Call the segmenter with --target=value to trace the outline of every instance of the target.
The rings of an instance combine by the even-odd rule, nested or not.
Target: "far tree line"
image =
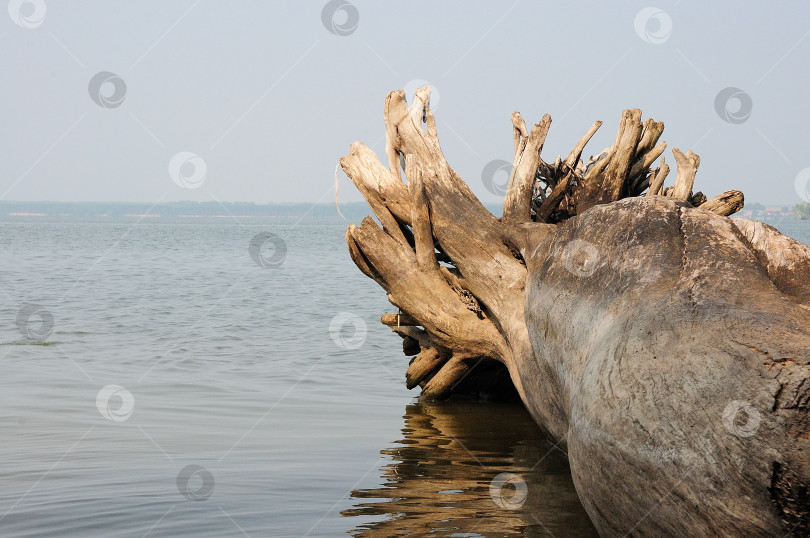
[[[810,220],[810,203],[806,202],[798,204],[793,207],[793,211],[796,218],[802,220]]]

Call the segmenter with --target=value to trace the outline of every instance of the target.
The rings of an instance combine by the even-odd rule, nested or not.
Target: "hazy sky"
[[[530,125],[547,112],[554,118],[543,154],[546,161],[567,152],[596,118],[606,122],[585,153],[597,153],[613,141],[621,109],[635,107],[667,125],[663,138],[671,148],[692,149],[702,157],[696,187],[710,196],[731,188],[743,189],[749,202],[790,204],[801,201],[796,192],[797,176],[810,165],[808,82],[810,73],[810,8],[806,2],[658,2],[654,10],[639,2],[440,2],[326,1],[299,2],[184,0],[141,1],[11,0],[7,16],[0,15],[0,57],[2,98],[0,200],[110,201],[207,200],[270,202],[331,201],[336,160],[358,139],[383,154],[382,105],[386,92],[426,80],[435,90],[438,129],[448,160],[486,203],[500,199],[483,185],[482,170],[493,159],[512,159],[511,113],[518,109]],[[341,202],[362,199],[341,172]]]

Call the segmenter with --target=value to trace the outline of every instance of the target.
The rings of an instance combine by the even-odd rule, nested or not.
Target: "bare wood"
[[[741,210],[744,206],[744,196],[742,192],[737,190],[731,190],[725,192],[710,199],[699,206],[702,209],[706,209],[723,216],[728,216]]]
[[[421,346],[418,340],[410,336],[404,336],[402,344],[403,354],[407,356],[411,356],[416,355],[421,352]]]
[[[446,162],[439,145],[437,136],[425,132],[413,118],[417,115],[409,115],[397,125],[398,139],[397,149],[400,153],[416,155],[421,163],[430,163],[423,170],[427,194],[431,201],[431,213],[433,232],[445,252],[462,273],[470,279],[467,288],[479,301],[500,313],[499,323],[512,324],[516,314],[501,312],[496,306],[510,302],[512,296],[519,296],[525,268],[514,257],[502,240],[505,231],[500,221],[487,211],[465,183]],[[384,183],[383,187],[390,191],[392,199],[399,200],[398,189]],[[505,294],[497,291],[498,286],[508,282],[510,291]],[[410,220],[410,210],[405,217],[397,213],[397,219]],[[481,260],[487,260],[492,265],[485,268]],[[404,93],[397,97],[404,99]]]
[[[402,338],[412,338],[419,342],[421,348],[425,349],[432,348],[443,348],[425,329],[415,326],[398,326],[394,325],[389,327],[391,330]]]
[[[662,141],[649,150],[636,156],[638,160],[633,164],[629,174],[628,184],[630,185],[630,195],[640,194],[647,185],[642,186],[643,181],[647,175],[652,165],[662,154],[667,147],[666,143]]]
[[[805,305],[810,305],[810,281],[805,277],[810,271],[810,246],[795,240],[782,234],[775,228],[765,223],[743,218],[735,218],[731,221],[741,232],[763,262],[763,266],[767,271],[770,279],[778,289],[800,304]]]
[[[636,154],[637,158],[642,156],[652,150],[657,145],[658,141],[664,130],[664,122],[655,122],[652,118],[648,118],[644,123],[643,128],[642,135],[636,149]]]
[[[650,181],[650,186],[646,196],[653,196],[662,194],[663,184],[670,170],[668,165],[666,165],[664,157],[661,157],[661,162],[660,167],[656,170],[654,175]]]
[[[426,126],[428,135],[432,138],[438,140],[438,135],[436,126],[434,113],[431,109],[427,109],[425,112]]]
[[[674,189],[667,195],[683,201],[687,201],[691,195],[696,173],[700,163],[700,158],[689,149],[685,155],[677,148],[673,148],[673,153],[676,159],[677,171]]]
[[[648,118],[644,123],[640,140],[636,148],[635,160],[628,175],[628,188],[631,195],[640,194],[648,185],[642,185],[649,172],[649,168],[658,157],[659,157],[666,147],[665,142],[657,143],[664,129],[664,122],[656,122],[652,118]]]
[[[392,238],[377,226],[373,220],[367,217],[359,228],[351,226],[348,233],[350,241],[355,242],[362,251],[364,262],[378,274],[385,275],[381,284],[389,293],[389,300],[404,311],[417,318],[425,330],[433,334],[437,342],[448,347],[455,345],[463,349],[497,357],[503,352],[499,349],[503,341],[489,320],[470,311],[454,290],[448,285],[439,271],[419,271],[415,254],[410,248],[404,249]],[[428,294],[416,294],[413,289],[424,289]]]
[[[515,161],[505,197],[503,214],[504,218],[517,222],[530,222],[530,205],[536,172],[540,158],[540,154],[551,123],[550,115],[545,115],[540,123],[536,124],[529,133],[525,147]]]
[[[589,170],[586,166],[586,172],[583,179],[584,186],[596,183],[596,179],[601,174],[610,163],[614,150],[614,146],[609,146],[596,157],[592,156],[589,161]]]
[[[627,188],[628,175],[636,153],[636,149],[642,133],[641,113],[640,109],[625,110],[622,114],[616,140],[604,162],[598,159],[590,172],[586,174],[581,186],[574,193],[576,213],[580,214],[592,206],[611,202],[620,199]]]
[[[412,224],[417,262],[421,270],[436,270],[438,266],[431,226],[430,211],[423,181],[423,173],[414,155],[406,155],[406,176],[409,181],[409,188],[411,196],[411,206]]]
[[[356,142],[351,145],[349,154],[340,158],[339,162],[342,169],[364,196],[368,195],[379,201],[384,201],[384,204],[395,217],[397,221],[410,224],[411,213],[410,208],[410,195],[407,187],[401,180],[400,176],[391,172],[382,165],[373,151],[361,142]],[[399,158],[397,158],[397,170],[399,170]]]
[[[624,112],[623,117],[625,128],[618,133],[615,145],[616,150],[611,160],[610,167],[602,184],[605,190],[606,200],[611,201],[618,200],[621,196],[632,163],[632,159],[634,155],[641,136],[642,126],[640,109],[634,109]]]
[[[426,122],[426,112],[429,108],[430,88],[426,86],[417,89],[414,93],[414,101],[408,109],[408,114],[414,122]]]
[[[602,122],[597,120],[586,132],[574,147],[564,161],[568,168],[573,169],[581,159],[582,152],[589,141],[602,125]]]
[[[426,397],[436,399],[441,399],[447,396],[455,385],[469,372],[470,368],[465,360],[454,356],[445,364],[441,368],[423,387],[423,393]]]
[[[696,207],[700,206],[707,201],[707,198],[703,192],[699,191],[691,196],[689,200],[690,204]]]
[[[383,277],[368,261],[363,253],[361,248],[353,238],[353,231],[357,228],[352,225],[347,230],[346,237],[351,259],[360,270],[367,276],[372,279],[385,289],[387,289],[387,285]],[[370,217],[365,218],[370,219]]]
[[[389,327],[404,326],[419,326],[420,324],[418,320],[411,316],[403,313],[404,314],[383,314],[381,317],[381,323]]]
[[[430,372],[445,362],[444,358],[440,356],[439,352],[433,348],[427,348],[420,352],[412,361],[406,373],[406,387],[409,389],[416,387]]]
[[[525,140],[528,134],[525,122],[520,113],[516,111],[512,114],[511,118],[513,126],[514,144],[514,155],[513,159],[516,160],[521,151],[521,139]]]
[[[647,152],[641,155],[642,159],[640,159],[634,167],[641,169],[642,171],[648,169],[654,162],[663,153],[667,146],[666,142],[662,141],[653,148]]]
[[[396,126],[404,117],[407,113],[407,108],[403,100],[392,98],[396,92],[389,92],[385,101],[384,116],[386,128],[386,154],[388,159],[390,172],[400,179],[400,158],[398,153],[395,148],[397,144],[397,137]]]
[[[613,146],[583,164],[584,143],[550,164],[541,160],[538,134],[521,132],[521,122],[513,117],[516,153],[514,185],[524,190],[508,199],[503,220],[489,213],[443,157],[427,88],[422,88],[409,108],[402,92],[392,92],[386,102],[387,157],[406,155],[407,184],[364,146],[356,144],[340,164],[369,201],[383,227],[369,217],[346,232],[352,261],[385,289],[389,301],[406,315],[383,317],[409,352],[420,352],[408,368],[407,386],[422,385],[425,396],[442,398],[476,381],[478,361],[505,368],[532,417],[579,457],[571,459],[572,474],[596,529],[604,535],[783,535],[796,528],[799,535],[809,534],[810,509],[797,501],[810,484],[810,424],[806,421],[810,371],[810,250],[785,240],[775,229],[742,224],[724,216],[743,206],[742,194],[732,190],[701,205],[702,211],[673,198],[699,203],[703,196],[691,195],[698,159],[694,154],[676,154],[679,175],[672,188],[662,187],[669,168],[662,157],[661,122],[643,121],[638,110],[624,111]],[[742,440],[725,415],[739,402],[754,406],[761,417],[760,429]],[[536,186],[552,189],[542,204],[523,195]],[[689,370],[690,386],[658,382]],[[554,211],[554,225],[527,220],[532,207],[541,221]],[[437,266],[434,245],[450,266]],[[647,198],[633,196],[649,184]]]
[[[573,174],[569,173],[555,185],[550,194],[549,194],[536,213],[536,220],[539,222],[547,222],[552,213],[556,210],[566,194]]]

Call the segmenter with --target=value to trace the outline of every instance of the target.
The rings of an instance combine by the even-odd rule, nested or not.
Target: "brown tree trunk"
[[[515,155],[501,219],[489,213],[445,160],[439,144],[428,88],[421,88],[408,108],[402,91],[390,92],[385,103],[387,169],[367,146],[356,142],[340,163],[377,216],[347,230],[351,258],[364,273],[379,283],[404,316],[382,320],[406,340],[406,349],[418,353],[406,373],[408,387],[420,385],[427,397],[443,398],[475,378],[492,376],[492,364],[503,363],[517,392],[536,421],[568,446],[574,483],[598,531],[605,536],[808,533],[810,479],[810,333],[810,249],[761,224],[727,217],[742,207],[742,193],[733,190],[711,199],[692,191],[699,157],[673,149],[677,170],[673,187],[663,187],[670,167],[651,168],[667,146],[660,141],[664,123],[641,119],[640,110],[623,111],[614,145],[585,162],[582,150],[602,122],[594,123],[566,158],[548,164],[539,157],[552,120],[547,115],[529,131],[518,113],[512,115]]]

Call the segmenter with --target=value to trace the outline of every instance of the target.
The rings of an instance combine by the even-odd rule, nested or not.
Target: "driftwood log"
[[[501,218],[490,214],[446,161],[439,144],[428,88],[421,88],[409,107],[402,91],[389,92],[384,107],[387,167],[365,144],[355,142],[340,164],[377,215],[347,229],[349,254],[359,269],[383,287],[401,314],[384,316],[382,321],[403,338],[405,353],[415,355],[406,374],[408,387],[421,386],[426,398],[443,398],[465,385],[485,392],[512,385],[536,421],[567,448],[574,484],[591,519],[602,536],[805,535],[810,534],[810,248],[759,222],[727,217],[742,207],[743,194],[733,190],[709,199],[693,189],[699,157],[673,148],[676,171],[672,185],[665,186],[670,170],[664,159],[663,123],[641,118],[640,110],[623,111],[614,144],[593,158],[583,159],[584,147],[602,123],[597,121],[567,155],[547,164],[540,156],[552,119],[547,115],[529,130],[519,113],[513,114],[514,160]]]

